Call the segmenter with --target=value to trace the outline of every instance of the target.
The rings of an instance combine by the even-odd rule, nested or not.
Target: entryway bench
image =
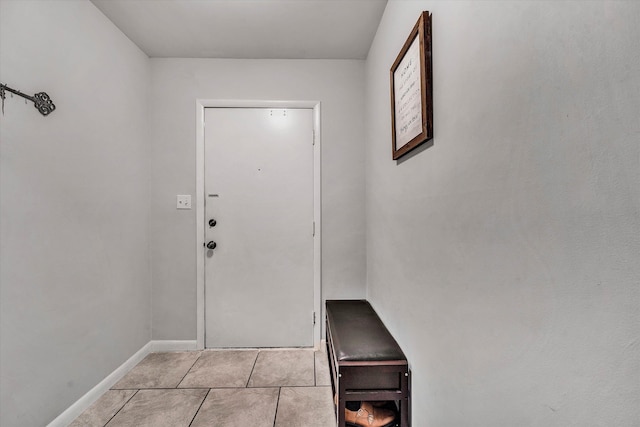
[[[326,324],[327,348],[332,380],[333,389],[337,396],[337,415],[338,427],[345,427],[345,406],[347,401],[397,401],[399,406],[401,427],[409,427],[409,377],[408,362],[397,342],[391,335],[367,300],[326,300]]]

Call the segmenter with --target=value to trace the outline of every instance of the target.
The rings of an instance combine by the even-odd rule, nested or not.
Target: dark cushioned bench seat
[[[326,309],[327,348],[334,391],[337,395],[337,415],[338,427],[345,427],[344,412],[346,401],[397,401],[400,409],[400,426],[409,427],[409,379],[408,362],[397,342],[391,335],[367,300],[326,300]]]

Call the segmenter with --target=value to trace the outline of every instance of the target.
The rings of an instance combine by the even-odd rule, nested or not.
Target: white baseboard
[[[150,353],[162,351],[185,351],[197,349],[197,344],[195,340],[172,341],[166,340],[151,340],[104,379],[69,407],[50,423],[46,427],[66,427],[107,391],[129,371]]]
[[[156,340],[148,342],[151,346],[151,352],[181,351],[191,351],[198,350],[196,340]]]

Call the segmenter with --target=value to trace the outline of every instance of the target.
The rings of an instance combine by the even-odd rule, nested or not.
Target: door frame
[[[204,181],[205,151],[204,130],[205,108],[268,108],[283,109],[287,108],[308,109],[313,109],[313,188],[314,224],[310,224],[310,229],[315,223],[314,246],[314,282],[313,286],[314,306],[313,344],[316,349],[320,348],[321,338],[322,311],[321,306],[321,196],[321,101],[287,100],[245,100],[223,99],[196,99],[196,236],[196,275],[197,279],[196,288],[196,327],[197,349],[205,349],[205,267],[204,263],[205,249],[205,194]]]

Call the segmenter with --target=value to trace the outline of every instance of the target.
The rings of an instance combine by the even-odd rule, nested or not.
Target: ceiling
[[[365,59],[388,0],[91,0],[115,25],[150,57],[215,58],[243,58],[264,59],[268,58],[295,59]]]

